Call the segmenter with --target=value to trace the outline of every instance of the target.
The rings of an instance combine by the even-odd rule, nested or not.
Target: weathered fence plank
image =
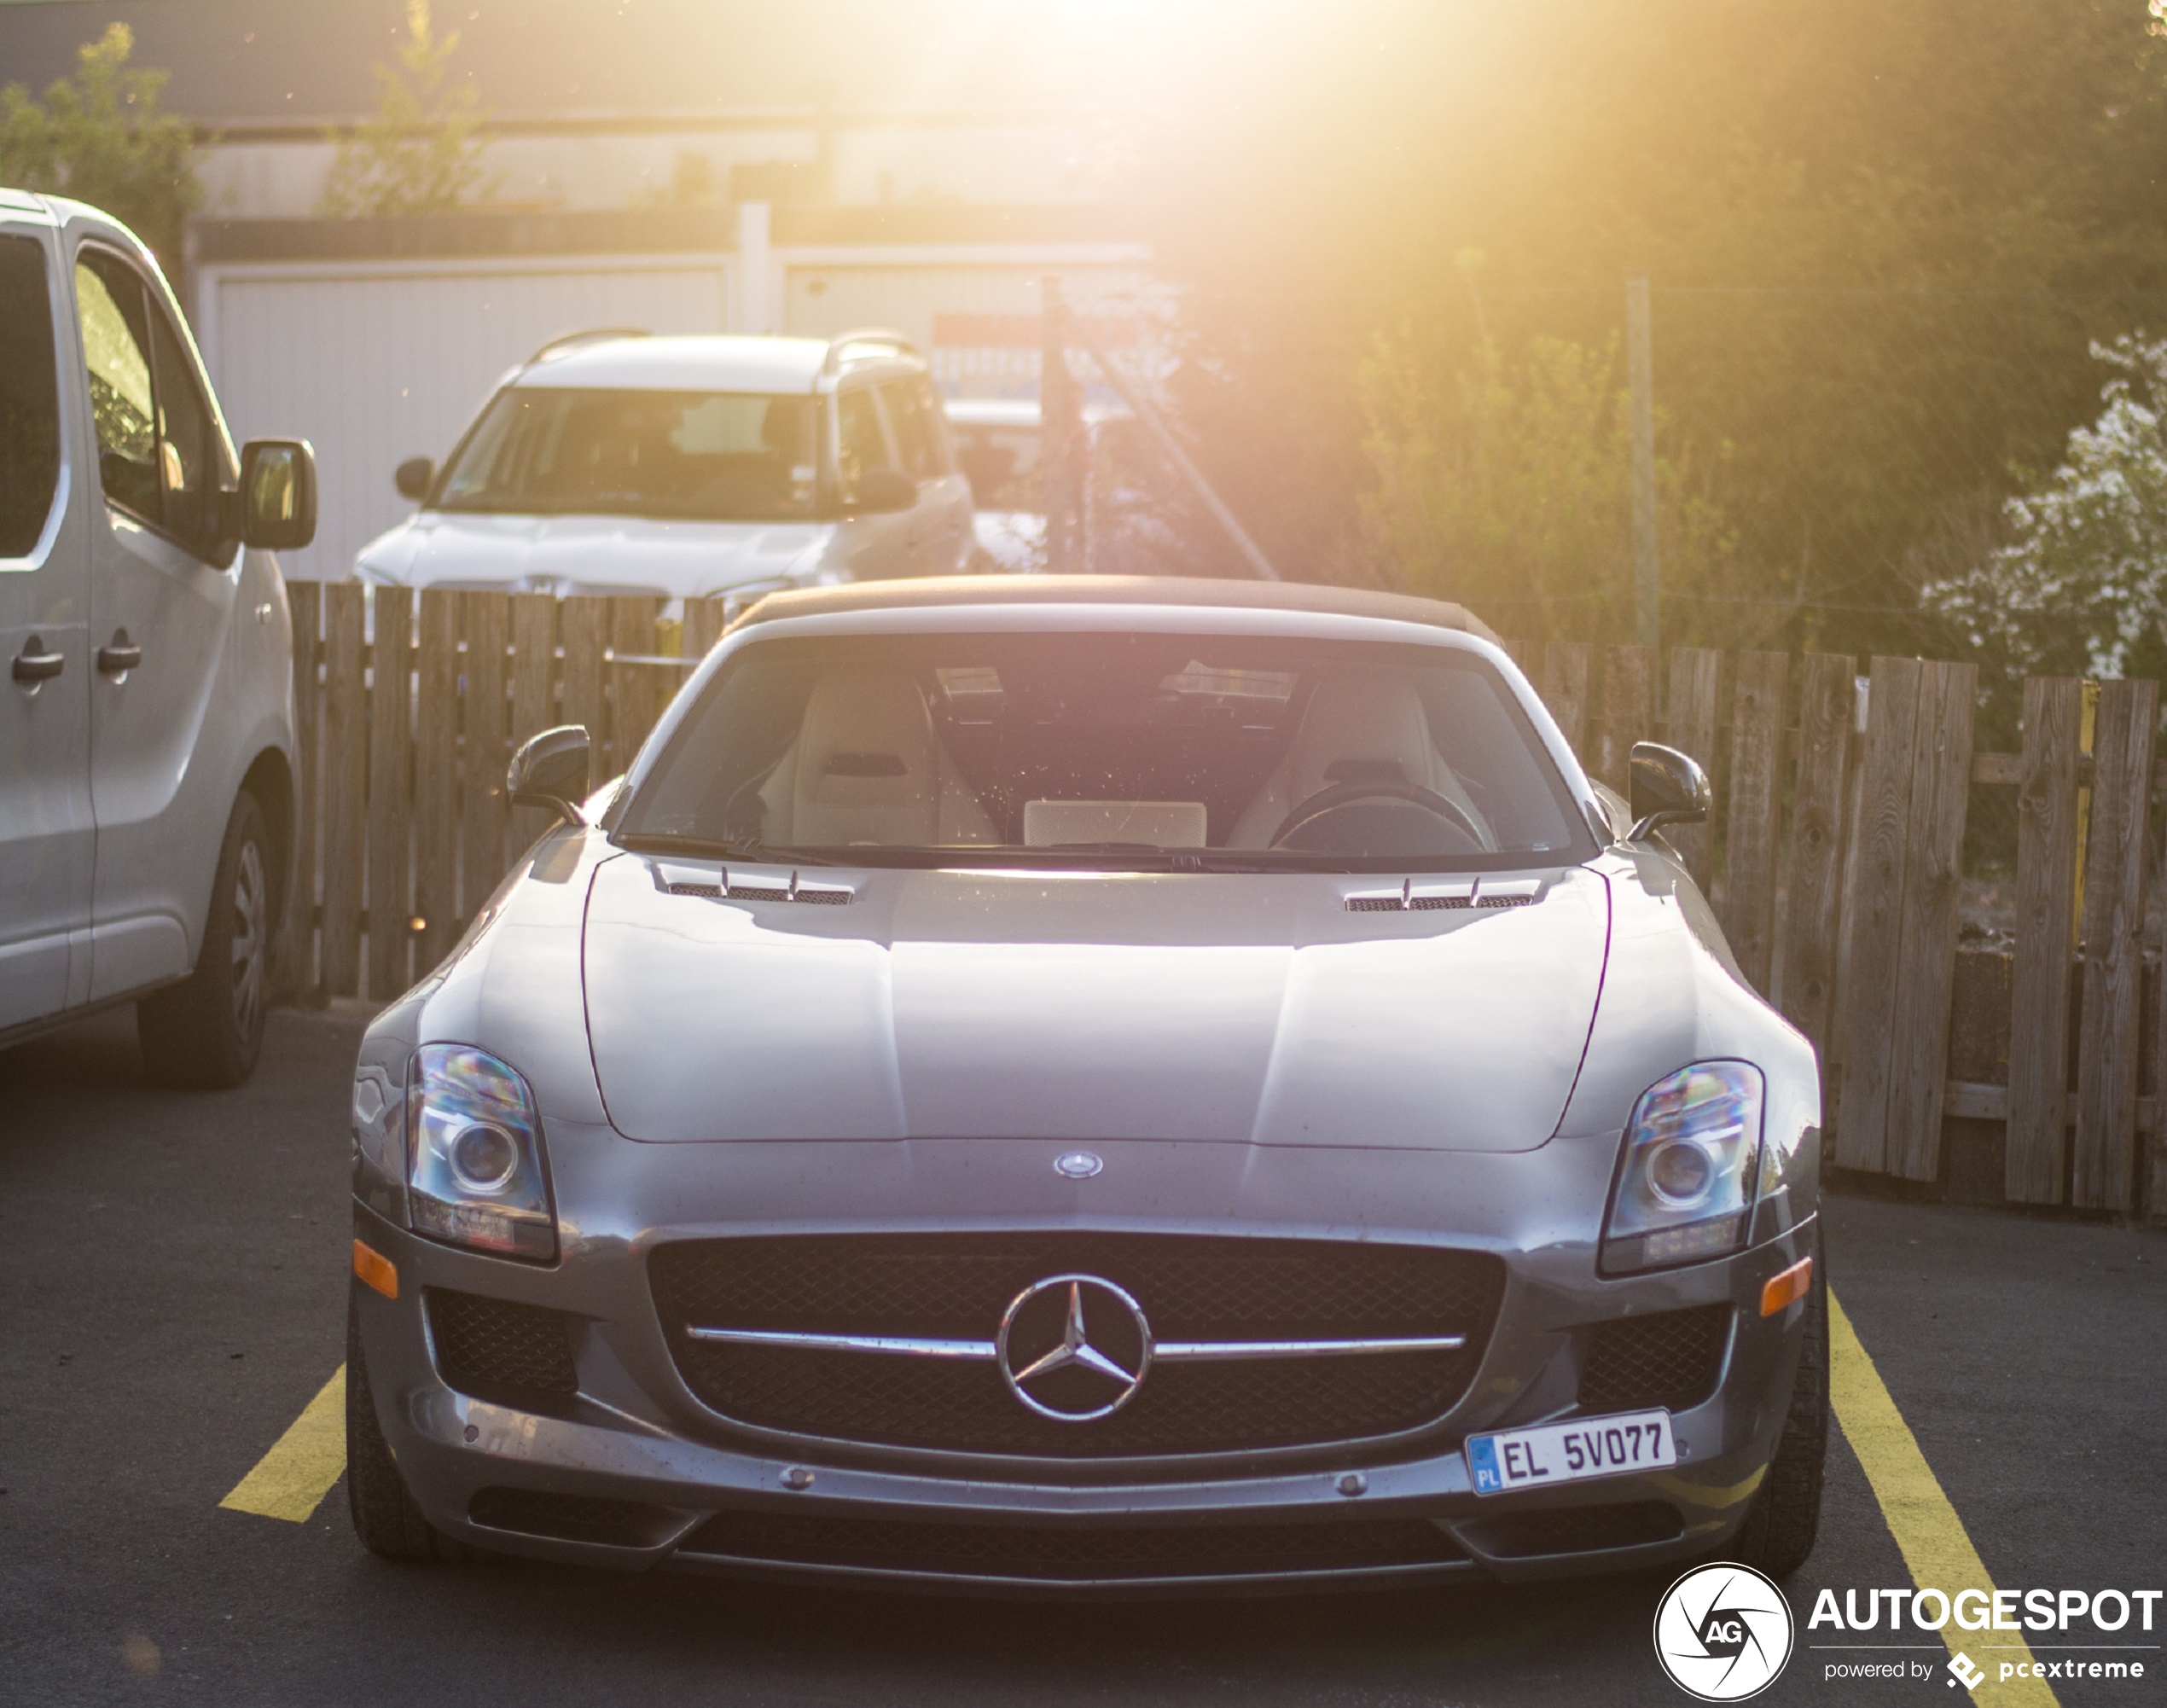
[[[1854,711],[1855,660],[1841,654],[1808,654],[1804,658],[1801,678],[1798,759],[1792,818],[1792,854],[1784,940],[1781,1010],[1825,1054],[1829,1040],[1829,1016],[1834,986],[1841,909],[1842,834],[1847,763]]]
[[[1722,925],[1741,968],[1757,990],[1769,992],[1775,945],[1777,881],[1788,655],[1779,652],[1740,653],[1736,664],[1730,764],[1725,814],[1726,859]]]
[[[608,643],[611,601],[604,598],[582,595],[565,599],[561,620],[563,662],[561,717],[564,723],[581,725],[588,730],[591,754],[590,781],[597,786],[613,775],[607,767],[604,653]]]
[[[1961,917],[1961,852],[1967,813],[1978,668],[1969,665],[1928,664],[1923,667],[1911,776],[1903,909],[1898,942],[1886,1149],[1888,1171],[1908,1179],[1932,1181],[1938,1172],[1948,1039]]]
[[[416,668],[417,679],[414,807],[416,822],[415,916],[423,922],[415,947],[414,972],[417,977],[434,967],[450,950],[457,936],[457,869],[458,607],[462,594],[427,589],[421,595]]]
[[[609,776],[627,770],[676,685],[675,672],[656,665],[619,659],[613,662],[611,682],[613,705]],[[615,654],[651,658],[656,652],[656,631],[660,601],[622,596],[612,601],[612,647]]]
[[[1918,660],[1875,658],[1873,664],[1854,835],[1855,851],[1846,915],[1849,956],[1836,1159],[1841,1166],[1879,1172],[1887,1166],[1891,1031],[1895,1022],[1897,940],[1903,914],[1909,791],[1923,667]]]
[[[2083,974],[2077,1114],[2071,1198],[2079,1207],[2125,1211],[2134,1208],[2139,1025],[2151,773],[2159,699],[2156,681],[2125,680],[2101,683],[2094,722],[2094,760],[2083,903]]]
[[[555,705],[556,676],[555,639],[558,601],[549,594],[519,594],[511,598],[511,624],[513,652],[510,747],[514,751],[526,739],[555,724]],[[526,848],[549,828],[554,816],[544,808],[511,807],[509,845],[515,851]]]
[[[1543,700],[1575,753],[1585,756],[1593,648],[1589,643],[1553,640],[1546,647],[1541,693]]]
[[[1697,760],[1712,779],[1717,774],[1717,691],[1722,654],[1709,648],[1675,648],[1670,654],[1666,727],[1668,741]],[[1711,887],[1715,825],[1708,823],[1675,827],[1667,833],[1703,892]]]
[[[505,870],[506,801],[503,790],[507,738],[506,687],[508,601],[504,595],[469,593],[462,597],[462,624],[465,642],[462,715],[462,890],[459,912],[463,921],[472,920],[492,892]]]
[[[409,729],[410,640],[413,590],[406,588],[378,588],[373,592],[374,635],[369,704],[368,836],[368,991],[373,999],[386,1002],[408,986],[409,907],[411,741]]]
[[[1598,774],[1615,789],[1630,796],[1630,753],[1637,741],[1653,739],[1656,732],[1655,688],[1658,654],[1653,647],[1626,646],[1610,648],[1606,659],[1603,689],[1601,758]]]
[[[316,950],[317,878],[319,870],[320,686],[321,583],[297,583],[288,588],[292,636],[292,676],[295,703],[294,848],[287,888],[289,961],[286,976],[292,990],[311,994],[320,987]]]
[[[2063,1200],[2066,1140],[2064,1111],[2068,1079],[2068,1009],[2077,838],[2078,776],[2082,684],[2075,679],[2030,678],[2024,684],[2022,764],[2018,793],[2016,932],[2012,979],[2012,1015],[2004,1192],[2013,1201],[2056,1205]]]
[[[724,625],[725,601],[720,599],[688,599],[684,603],[683,654],[688,660],[702,660],[717,642]]]
[[[321,950],[323,987],[330,996],[352,996],[358,991],[368,730],[363,680],[363,590],[357,582],[326,584],[326,704],[323,750],[324,892]]]

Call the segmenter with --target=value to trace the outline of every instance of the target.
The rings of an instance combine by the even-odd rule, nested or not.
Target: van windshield
[[[466,512],[610,514],[702,520],[784,521],[812,520],[816,498],[815,398],[808,395],[512,386],[498,392],[440,480],[434,508]]]
[[[1039,632],[752,640],[705,688],[624,811],[615,834],[625,846],[675,846],[729,857],[869,864],[982,865],[988,853],[1029,863],[1094,867],[1479,870],[1581,860],[1595,851],[1561,777],[1501,676],[1481,657],[1451,648],[1210,635]]]

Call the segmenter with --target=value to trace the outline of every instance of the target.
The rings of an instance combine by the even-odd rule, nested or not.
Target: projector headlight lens
[[[547,1262],[557,1255],[557,1234],[538,1118],[531,1091],[516,1071],[486,1052],[461,1044],[429,1044],[416,1050],[410,1063],[407,1102],[410,1204],[415,1231],[446,1243],[497,1254]]]
[[[1764,1082],[1759,1071],[1748,1063],[1723,1060],[1694,1064],[1665,1078],[1643,1092],[1624,1140],[1616,1186],[1603,1232],[1599,1266],[1605,1274],[1635,1273],[1728,1254],[1742,1247],[1748,1235],[1761,1143]]]

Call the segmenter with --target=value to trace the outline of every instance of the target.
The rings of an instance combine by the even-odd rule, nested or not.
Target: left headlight
[[[447,1243],[532,1260],[551,1261],[557,1254],[556,1227],[538,1120],[532,1093],[517,1072],[488,1053],[462,1044],[429,1044],[415,1050],[410,1067],[407,1116],[410,1202],[415,1231]]]
[[[1606,1274],[1635,1272],[1727,1255],[1744,1246],[1755,1200],[1765,1084],[1758,1069],[1742,1061],[1717,1060],[1690,1065],[1651,1086],[1640,1098],[1624,1141],[1615,1186],[1603,1232],[1598,1267]]]

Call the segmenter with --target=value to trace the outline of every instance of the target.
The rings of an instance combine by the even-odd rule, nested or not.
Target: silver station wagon
[[[1707,781],[1683,754],[1636,747],[1630,803],[1590,781],[1525,679],[1478,621],[1448,604],[1347,590],[1163,579],[971,577],[776,594],[738,621],[688,681],[625,779],[589,797],[585,731],[537,735],[512,764],[512,793],[562,810],[442,967],[369,1027],[355,1078],[355,1240],[348,1389],[351,1510],[369,1548],[409,1560],[479,1548],[569,1561],[1010,1593],[1142,1595],[1532,1577],[1726,1556],[1781,1575],[1813,1545],[1827,1427],[1825,1282],[1817,1262],[1818,1078],[1812,1049],[1749,988],[1660,826],[1705,816]]]

